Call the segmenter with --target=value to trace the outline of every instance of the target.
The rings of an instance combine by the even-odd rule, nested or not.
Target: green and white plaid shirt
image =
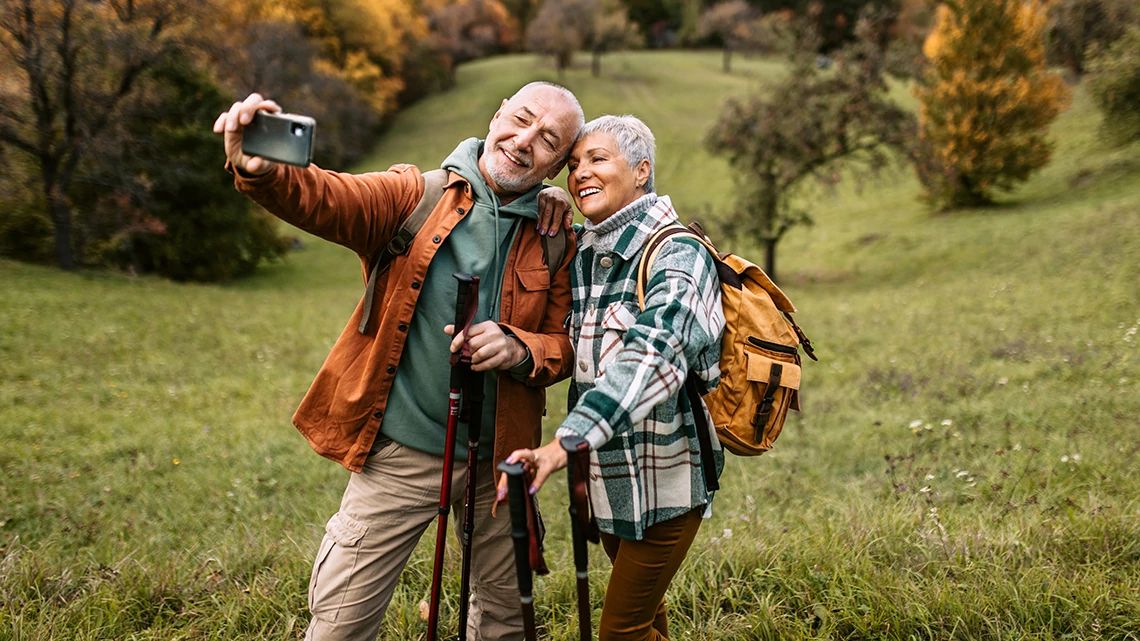
[[[572,434],[584,437],[591,445],[590,499],[601,530],[626,539],[640,540],[648,527],[684,514],[712,501],[705,489],[694,416],[683,385],[690,370],[710,389],[719,381],[719,359],[724,323],[719,283],[711,257],[703,246],[691,239],[673,237],[663,245],[651,267],[643,312],[639,309],[636,292],[636,272],[643,248],[656,230],[679,221],[668,197],[648,193],[596,226],[588,223],[579,232],[578,252],[570,269],[573,299],[569,330],[577,353],[570,395],[570,412],[556,434],[561,437]],[[724,463],[716,436],[712,433],[718,472]]]

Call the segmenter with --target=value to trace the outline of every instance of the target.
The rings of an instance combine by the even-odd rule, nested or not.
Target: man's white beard
[[[511,193],[523,193],[539,183],[542,179],[536,180],[532,177],[524,175],[516,175],[502,169],[499,163],[508,161],[496,158],[488,158],[487,170],[491,177],[499,188],[504,191]],[[532,168],[526,168],[528,172]]]

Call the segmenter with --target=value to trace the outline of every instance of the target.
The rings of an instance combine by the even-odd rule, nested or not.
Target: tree
[[[440,48],[449,55],[453,64],[457,64],[509,50],[517,37],[507,7],[497,0],[460,0],[433,10],[429,14],[429,24],[432,32],[438,40]]]
[[[21,86],[17,91],[5,85],[0,106],[0,142],[30,156],[37,166],[43,199],[52,222],[56,259],[61,267],[72,270],[76,265],[73,229],[72,192],[79,167],[118,116],[126,102],[139,91],[146,72],[181,48],[199,3],[187,0],[8,0],[0,14],[0,66],[17,72]]]
[[[697,33],[702,37],[717,36],[721,43],[723,51],[722,68],[725,73],[731,73],[731,57],[734,52],[748,50],[754,47],[757,37],[756,22],[760,14],[744,0],[728,0],[714,5],[702,14]]]
[[[563,78],[565,69],[572,63],[574,53],[584,47],[588,29],[587,22],[592,6],[592,0],[549,0],[544,2],[528,26],[526,34],[526,48],[530,51],[553,57],[559,78]]]
[[[857,30],[859,38],[836,53],[833,69],[823,70],[816,63],[818,36],[799,30],[789,73],[783,80],[752,95],[728,100],[705,139],[710,152],[726,156],[737,173],[738,209],[724,220],[725,229],[755,239],[765,247],[765,270],[775,279],[777,244],[795,226],[812,222],[809,212],[794,203],[812,185],[834,185],[846,169],[858,176],[876,172],[906,147],[914,131],[913,116],[889,100],[883,74],[883,55],[874,35],[878,25],[863,19]]]
[[[594,76],[599,76],[601,56],[607,52],[641,45],[642,39],[636,25],[629,21],[625,9],[618,0],[549,0],[541,6],[537,15],[531,22],[526,37],[528,50],[554,57],[560,78],[564,75],[564,71],[572,62],[574,53],[581,49],[589,49],[592,55],[592,72]]]
[[[916,168],[930,202],[943,209],[981,205],[992,202],[994,190],[1008,190],[1048,162],[1052,147],[1046,138],[1048,125],[1066,104],[1070,93],[1060,77],[1046,70],[1044,41],[1045,7],[1036,0],[955,0],[939,7],[935,26],[925,42],[924,52],[929,62],[923,81],[915,90],[919,103],[920,134]]]
[[[1077,75],[1084,74],[1088,56],[1091,48],[1104,48],[1123,36],[1130,24],[1135,24],[1140,15],[1136,9],[1133,0],[1056,0],[1049,5],[1048,48],[1047,56],[1050,64],[1063,65]]]
[[[1129,28],[1124,36],[1103,50],[1094,50],[1089,65],[1089,83],[1093,97],[1103,112],[1102,131],[1107,139],[1122,143],[1140,140],[1140,71],[1140,24]]]
[[[644,42],[637,25],[629,20],[626,10],[618,0],[594,0],[593,20],[584,39],[592,53],[591,71],[594,78],[601,75],[601,57],[606,52],[640,47]]]
[[[540,0],[502,0],[502,4],[507,10],[514,21],[517,29],[519,33],[526,33],[530,22],[536,13],[540,4]]]

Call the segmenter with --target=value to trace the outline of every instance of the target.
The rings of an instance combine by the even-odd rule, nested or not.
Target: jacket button
[[[384,410],[378,410],[374,412],[373,416],[378,419],[382,418],[384,414]]]
[[[608,269],[608,268],[612,267],[613,263],[612,257],[605,256],[600,259],[600,263],[601,267]]]
[[[586,360],[584,359],[580,359],[579,362],[579,366],[582,371],[585,372],[588,370],[588,364]]]
[[[400,323],[398,326],[398,330],[402,332],[406,332],[408,329],[408,325],[405,323]]]
[[[457,207],[456,211],[459,215],[463,216],[466,212],[466,211],[464,207]]]
[[[386,368],[386,372],[389,374],[394,374],[396,370],[396,368],[394,365],[390,365]]]
[[[433,235],[432,242],[438,245],[441,241],[441,237],[439,235],[435,235],[434,237]]]
[[[420,289],[421,285],[420,281],[413,281],[411,284],[411,289],[416,290]]]

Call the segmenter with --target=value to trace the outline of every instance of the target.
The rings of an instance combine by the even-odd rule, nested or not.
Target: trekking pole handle
[[[509,507],[512,527],[511,536],[515,541],[516,563],[519,568],[526,568],[518,577],[520,594],[524,600],[530,599],[532,594],[532,581],[529,557],[526,548],[529,535],[527,528],[525,497],[526,490],[524,480],[525,471],[522,463],[509,463],[505,461],[498,465],[498,469],[507,476]]]
[[[455,335],[466,331],[473,321],[478,307],[478,295],[479,277],[463,272],[457,272],[452,275],[458,282],[458,288],[456,302],[454,328]],[[462,359],[469,360],[469,356],[463,357],[464,348],[451,355],[451,366],[455,365]]]

